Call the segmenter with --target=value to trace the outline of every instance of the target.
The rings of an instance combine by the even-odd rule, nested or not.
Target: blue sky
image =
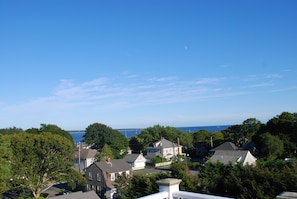
[[[10,0],[0,0],[0,65],[1,69],[0,88],[0,128],[16,127],[25,129],[34,127],[39,128],[41,123],[57,125],[65,130],[84,129],[94,122],[102,123],[114,128],[145,128],[158,124],[166,126],[194,126],[239,124],[248,118],[255,117],[263,123],[284,111],[297,112],[297,24],[297,0],[272,1],[192,0],[184,1],[134,0],[121,1],[33,0],[20,1]]]

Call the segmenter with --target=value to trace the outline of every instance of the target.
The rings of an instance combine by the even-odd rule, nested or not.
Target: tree
[[[297,144],[296,146],[297,140],[297,113],[294,113],[284,112],[271,119],[267,122],[267,132],[271,133],[272,135],[279,136],[280,139],[284,142],[285,150],[287,156],[292,157],[297,155],[296,150],[297,152]]]
[[[8,128],[0,129],[0,134],[13,134],[22,132],[24,131],[20,128],[13,127],[11,128],[12,127]]]
[[[258,132],[261,126],[262,125],[260,121],[255,118],[249,118],[245,120],[242,124],[242,131],[243,137],[247,139],[249,141],[251,141],[253,136]]]
[[[188,148],[192,148],[194,147],[193,138],[193,134],[191,133],[183,133],[180,138],[180,142],[183,147]]]
[[[284,149],[284,145],[282,141],[283,140],[280,140],[278,136],[271,135],[269,132],[262,134],[259,141],[261,144],[259,148],[261,153],[262,158],[263,157],[267,157],[271,156],[275,158],[279,158],[283,155]]]
[[[129,144],[127,139],[120,132],[109,127],[103,124],[97,123],[93,123],[86,128],[86,131],[84,141],[88,144],[94,144],[97,149],[101,150],[105,144],[109,145],[113,151],[113,156],[116,158],[120,158],[127,153],[127,149]]]
[[[125,196],[127,193],[130,183],[132,179],[133,178],[129,175],[126,175],[126,173],[121,173],[123,174],[119,175],[115,181],[116,182],[115,186],[116,190],[115,199],[122,199],[126,198]]]
[[[21,187],[24,189],[29,189],[34,197],[38,198],[42,192],[42,188],[52,184],[52,183],[66,181],[73,185],[76,183],[81,183],[85,182],[84,178],[73,168],[74,150],[73,143],[68,139],[59,135],[48,133],[33,134],[24,132],[24,133],[15,134],[11,136],[11,146],[13,154],[13,158],[11,163],[13,174],[13,184]]]
[[[173,162],[175,163],[171,164],[171,173],[172,177],[180,179],[182,179],[182,181],[180,185],[180,189],[186,191],[196,192],[200,191],[200,186],[199,188],[200,180],[198,177],[199,176],[193,175],[191,173],[190,168],[188,164],[184,162]]]
[[[62,129],[56,125],[52,124],[41,124],[41,125],[40,129],[36,128],[31,128],[26,130],[26,132],[34,134],[37,134],[46,132],[50,132],[50,133],[59,135],[64,137],[68,139],[73,143],[74,143],[73,137],[72,137],[70,133]]]
[[[6,136],[5,136],[0,133],[0,152],[1,150],[0,157],[0,196],[1,198],[1,194],[9,189],[9,180],[11,177],[11,167],[10,163],[12,156],[12,154],[10,146],[9,147],[10,142],[8,138],[10,137]]]
[[[167,127],[162,126],[158,125],[154,125],[156,126],[146,128],[137,136],[139,145],[137,146],[139,147],[141,151],[146,152],[146,148],[151,144],[161,139],[161,137],[163,137],[168,140],[172,142],[177,142],[177,138],[182,136],[183,132],[180,130],[176,128],[167,126]]]
[[[101,162],[102,161],[106,161],[108,158],[112,160],[113,158],[114,160],[113,152],[110,146],[106,144],[105,144],[101,150],[96,157],[97,161]]]

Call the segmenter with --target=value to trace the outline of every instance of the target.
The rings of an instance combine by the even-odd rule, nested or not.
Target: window
[[[91,179],[92,181],[92,173],[90,171],[88,175],[90,181]]]
[[[99,173],[101,172],[97,173],[97,181],[101,181],[101,173]]]
[[[115,174],[113,173],[111,173],[111,179],[110,177],[111,181],[113,181],[115,180]]]

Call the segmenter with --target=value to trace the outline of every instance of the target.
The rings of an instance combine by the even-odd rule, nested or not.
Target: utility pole
[[[80,159],[81,148],[81,144],[79,141],[78,148],[78,160],[79,168],[79,172],[81,172],[81,159],[80,161],[81,157]]]

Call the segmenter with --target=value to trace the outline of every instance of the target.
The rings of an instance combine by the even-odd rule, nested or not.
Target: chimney
[[[112,163],[110,158],[108,157],[107,156],[106,163],[109,164],[112,168]]]
[[[180,179],[171,178],[168,178],[159,180],[156,182],[159,186],[159,192],[167,192],[168,194],[168,199],[173,199],[172,194],[173,193],[179,191],[179,185],[181,181]]]
[[[180,148],[180,140],[181,139],[177,138],[178,146],[178,155],[182,154],[181,153]]]

